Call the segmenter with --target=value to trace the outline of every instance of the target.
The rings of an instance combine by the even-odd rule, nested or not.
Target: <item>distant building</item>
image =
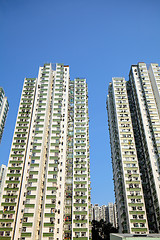
[[[7,169],[7,167],[6,166],[2,164],[0,167],[0,203],[1,201],[1,194],[4,186],[5,180]]]
[[[93,220],[100,221],[99,208],[100,208],[98,204],[95,204],[93,207]]]
[[[102,216],[101,214],[103,220],[106,222],[107,220],[107,206],[106,205],[102,205],[101,208],[102,212]]]
[[[106,205],[99,206],[98,204],[92,205],[92,220],[94,220],[98,221],[103,220],[105,222],[110,223],[114,226],[113,227],[117,228],[117,217],[116,208],[115,204],[111,203],[108,203],[108,206]]]
[[[0,87],[0,143],[2,138],[4,128],[7,115],[8,110],[9,108],[9,106],[8,101],[6,96],[5,98],[5,94],[4,91],[2,87]]]
[[[110,202],[110,204],[109,202],[106,210],[107,214],[106,212],[106,221],[107,223],[111,223],[113,226],[113,227],[117,228],[117,220],[116,205],[115,204]]]

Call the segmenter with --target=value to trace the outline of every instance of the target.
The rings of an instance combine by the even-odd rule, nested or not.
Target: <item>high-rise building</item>
[[[125,230],[122,225],[125,221],[127,224],[127,232],[133,233],[134,232],[146,232],[143,230],[148,228],[151,233],[160,231],[160,67],[156,64],[151,64],[148,69],[146,63],[139,63],[136,65],[132,65],[129,74],[129,81],[127,82],[122,78],[113,78],[113,80],[109,87],[108,105],[108,109],[110,136],[113,171],[118,217],[118,224],[122,233]],[[127,214],[122,213],[122,209],[124,209]],[[135,223],[136,231],[133,227],[133,223]]]
[[[0,239],[23,240],[52,240],[73,239],[87,240],[91,238],[91,228],[90,223],[91,217],[89,213],[90,209],[90,175],[89,142],[88,95],[86,80],[77,78],[73,81],[70,80],[69,71],[69,67],[62,64],[46,64],[40,68],[38,78],[26,78],[24,82],[11,150],[9,159],[7,175],[4,188],[0,214]]]
[[[128,232],[133,234],[138,233],[148,233],[148,225],[147,221],[145,204],[138,161],[133,130],[132,122],[127,94],[126,83],[124,78],[113,78],[109,86],[108,95],[107,105],[108,109],[108,116],[110,136],[111,149],[112,159],[113,173],[115,193],[116,203],[117,207],[118,219],[119,232]]]
[[[0,203],[1,201],[1,196],[2,190],[4,186],[5,179],[7,170],[7,168],[3,163],[0,167]]]
[[[101,220],[99,214],[100,216],[99,211],[99,205],[97,204],[96,203],[93,207],[93,220],[100,221]]]
[[[102,214],[102,218],[104,221],[105,223],[107,220],[107,206],[106,205],[102,205],[101,208]]]
[[[6,119],[8,110],[9,108],[9,106],[8,101],[6,96],[5,98],[5,94],[4,91],[2,87],[0,87],[0,141],[1,143],[2,136],[4,129]]]
[[[117,215],[116,210],[115,203],[110,202],[110,204],[109,202],[106,210],[106,214],[107,218],[106,221],[107,223],[111,223],[113,226],[113,227],[117,228]]]

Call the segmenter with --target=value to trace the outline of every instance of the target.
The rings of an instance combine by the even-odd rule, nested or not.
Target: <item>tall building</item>
[[[101,208],[102,214],[102,218],[104,221],[105,223],[107,220],[107,206],[106,205],[102,205]]]
[[[1,143],[2,136],[4,129],[6,119],[8,110],[9,108],[9,106],[8,101],[6,96],[5,98],[5,94],[3,88],[0,87],[0,141]]]
[[[109,202],[106,210],[106,217],[107,217],[106,221],[107,223],[111,223],[113,226],[113,227],[117,228],[117,216],[115,203],[110,202],[110,204]]]
[[[122,222],[124,221],[121,215],[122,211],[121,209],[123,203],[123,207],[127,213],[129,212],[125,218],[128,224],[127,231],[131,233],[129,226],[133,226],[134,221],[139,229],[144,232],[142,229],[147,228],[147,219],[148,221],[148,226],[151,233],[160,231],[160,69],[158,64],[150,64],[148,69],[146,63],[139,63],[136,65],[132,65],[129,74],[129,81],[127,82],[122,78],[113,78],[113,82],[110,84],[108,100],[108,111],[112,159],[113,170],[117,208],[120,230],[123,232]],[[142,217],[143,222],[138,217]],[[143,223],[143,227],[139,228]],[[138,221],[136,222],[135,217]],[[133,209],[131,210],[131,205]]]
[[[108,93],[107,108],[108,106],[108,116],[110,136],[111,149],[113,172],[114,183],[116,204],[117,206],[118,220],[119,232],[126,232],[134,234],[139,233],[145,234],[148,233],[148,225],[142,185],[138,161],[136,149],[133,129],[127,94],[126,83],[124,78],[113,78],[109,86]]]
[[[97,204],[96,203],[93,207],[93,220],[100,221],[101,219],[100,218],[99,209],[99,205]]]
[[[6,166],[2,164],[0,167],[0,203],[1,201],[1,196],[2,190],[4,186],[5,180],[7,169],[7,167]]]
[[[87,240],[91,238],[90,213],[90,171],[89,148],[89,138],[88,99],[88,94],[86,80],[77,78],[73,81],[70,80],[69,71],[69,67],[62,64],[45,64],[39,71],[38,78],[26,78],[24,82],[11,150],[9,159],[7,175],[3,193],[0,215],[0,239],[23,240],[50,240],[73,239]]]
[[[147,214],[150,232],[160,232],[160,113],[159,109],[160,101],[160,84],[160,69],[158,64],[150,64],[149,69],[147,69],[146,63],[139,63],[136,65],[132,65],[129,76],[129,80],[127,84],[127,89],[131,112],[134,131],[137,152],[141,174],[142,183],[145,200]]]

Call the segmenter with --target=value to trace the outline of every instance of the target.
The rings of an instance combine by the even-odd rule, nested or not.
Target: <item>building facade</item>
[[[124,78],[113,78],[109,86],[108,93],[107,105],[108,111],[108,116],[110,136],[111,150],[113,171],[113,175],[115,192],[115,196],[118,216],[118,220],[119,232],[128,232],[133,234],[140,233],[144,234],[148,233],[148,225],[142,185],[138,161],[136,149],[133,129],[127,94],[126,83]]]
[[[98,204],[95,204],[93,207],[93,220],[100,221],[101,219],[100,212],[100,208]]]
[[[127,232],[132,233],[131,229],[129,229],[129,226],[133,226],[134,221],[138,227],[135,232],[140,228],[140,231],[145,233],[144,228],[152,233],[156,233],[160,231],[160,69],[158,64],[150,64],[149,69],[145,63],[139,63],[136,65],[132,65],[129,74],[129,81],[126,82],[123,78],[113,78],[113,80],[109,87],[108,106],[108,111],[112,160],[115,189],[118,217],[118,224],[120,228],[120,232],[125,232],[123,227],[121,227],[123,221],[122,214],[122,208],[128,213],[125,217],[127,224]],[[131,212],[131,206],[133,207]]]
[[[106,209],[106,221],[107,223],[111,223],[113,226],[113,227],[117,228],[117,219],[116,204],[111,202],[109,203],[108,204],[108,205]]]
[[[139,63],[136,65],[132,65],[130,70],[129,79],[127,83],[127,89],[131,112],[135,138],[136,142],[136,146],[140,169],[143,189],[145,201],[148,220],[150,232],[160,232],[160,113],[159,109],[160,99],[160,69],[158,64],[150,64],[148,70],[145,63]]]
[[[0,167],[0,203],[1,201],[1,196],[5,181],[6,174],[7,170],[7,168],[3,163]]]
[[[8,101],[6,96],[5,95],[4,91],[2,87],[0,87],[0,143],[1,141],[4,129],[5,124],[8,111],[9,107]]]
[[[77,78],[73,81],[70,80],[69,71],[69,67],[62,64],[45,64],[39,71],[38,78],[26,78],[24,82],[11,150],[4,190],[2,194],[2,199],[0,215],[0,239],[43,240],[79,239],[87,240],[91,238],[90,215],[90,171],[89,148],[89,130],[88,107],[88,94],[86,80]]]
[[[101,214],[102,218],[104,221],[105,223],[107,220],[107,206],[106,205],[102,205],[101,208]]]

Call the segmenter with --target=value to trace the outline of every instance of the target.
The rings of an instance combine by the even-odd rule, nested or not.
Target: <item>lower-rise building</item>
[[[113,227],[117,228],[117,220],[116,205],[113,203],[108,203],[108,205],[104,205],[100,206],[98,204],[92,205],[92,220],[94,220],[98,221],[102,220],[107,223],[111,223],[113,226]]]

